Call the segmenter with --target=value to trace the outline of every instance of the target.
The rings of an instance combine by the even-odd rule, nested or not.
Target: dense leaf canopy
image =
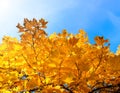
[[[111,93],[115,93],[120,92],[120,46],[116,54],[112,53],[109,48],[110,45],[108,40],[103,37],[97,36],[95,38],[95,44],[90,44],[87,34],[84,30],[80,30],[78,34],[71,34],[64,30],[60,33],[54,33],[48,36],[45,30],[47,22],[44,19],[36,20],[37,19],[29,20],[26,18],[23,25],[18,24],[17,27],[19,31],[21,39],[18,40],[9,36],[4,36],[1,44],[0,45],[0,93]]]

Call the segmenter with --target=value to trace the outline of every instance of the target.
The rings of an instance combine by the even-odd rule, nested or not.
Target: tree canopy
[[[103,38],[105,37],[97,36],[94,39],[96,44],[90,44],[87,34],[84,30],[79,30],[79,33],[75,34],[69,33],[64,29],[61,33],[54,33],[48,36],[45,30],[46,26],[48,22],[43,19],[38,20],[34,19],[29,21],[26,17],[24,20],[24,24],[22,25],[18,23],[17,27],[19,30],[20,36],[20,40],[9,36],[4,36],[0,45],[0,93],[116,93],[120,92],[120,46],[115,54],[111,52],[109,46],[110,48],[109,40]]]

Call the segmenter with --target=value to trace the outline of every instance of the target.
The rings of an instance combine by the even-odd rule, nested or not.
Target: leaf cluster
[[[109,41],[103,37],[97,36],[95,38],[95,44],[90,44],[87,34],[84,30],[80,30],[76,35],[68,33],[65,29],[60,33],[54,33],[48,36],[45,31],[46,25],[48,22],[43,19],[37,21],[36,19],[30,20],[26,18],[23,25],[18,24],[17,27],[19,31],[21,39],[18,40],[9,36],[5,36],[0,46],[0,93],[89,93],[104,93],[108,92],[111,93],[116,91],[120,91],[120,57],[119,48],[116,54],[112,53],[109,48]]]

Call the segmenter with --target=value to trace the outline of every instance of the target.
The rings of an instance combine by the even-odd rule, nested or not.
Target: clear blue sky
[[[61,32],[62,29],[67,29],[68,32],[73,33],[77,33],[79,29],[84,29],[88,34],[90,42],[94,43],[94,38],[96,35],[105,36],[103,37],[110,39],[111,49],[114,53],[116,51],[117,47],[120,43],[120,0],[0,0],[0,38],[4,37],[2,36],[4,35],[8,35],[13,37],[17,37],[20,35],[16,32],[18,32],[18,28],[17,30],[16,26],[19,21],[22,25],[24,17],[25,18],[30,18],[28,19],[37,18],[35,19],[45,18],[49,23],[48,22],[48,27],[46,30],[48,34],[50,34],[54,32]]]

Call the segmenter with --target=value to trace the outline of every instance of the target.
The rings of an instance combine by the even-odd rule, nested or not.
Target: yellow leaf
[[[0,81],[3,81],[4,80],[0,75]]]
[[[54,33],[50,35],[49,38],[50,39],[55,39],[57,37],[56,33]]]
[[[55,67],[57,66],[53,63],[49,64],[49,67]]]
[[[50,77],[46,77],[45,82],[47,84],[49,84],[51,80],[51,78]]]
[[[74,77],[71,76],[67,77],[64,81],[65,83],[69,83],[73,82],[73,78]]]

